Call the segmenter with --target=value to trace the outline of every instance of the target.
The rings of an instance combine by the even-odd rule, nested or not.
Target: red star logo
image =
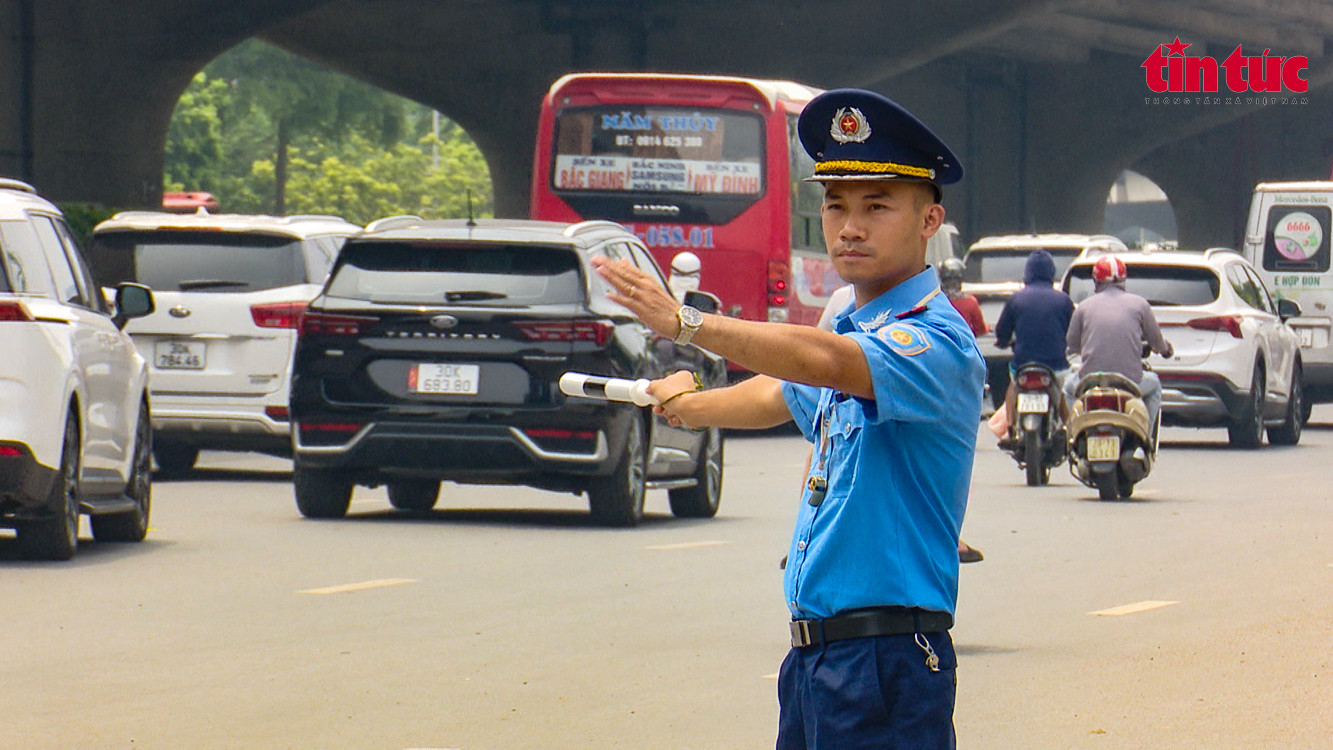
[[[858,124],[855,118],[851,115],[847,115],[842,118],[840,122],[840,127],[843,133],[850,135],[854,134],[858,128]]]
[[[1184,49],[1192,45],[1188,43],[1182,43],[1177,35],[1172,44],[1162,46],[1166,51],[1167,56],[1179,55],[1184,57]]]

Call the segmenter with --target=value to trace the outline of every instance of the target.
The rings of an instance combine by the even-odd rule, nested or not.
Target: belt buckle
[[[810,620],[792,620],[789,625],[791,634],[791,643],[793,648],[802,648],[814,644],[811,638],[810,625]]]

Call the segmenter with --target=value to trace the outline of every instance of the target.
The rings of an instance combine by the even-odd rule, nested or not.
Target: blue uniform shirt
[[[968,325],[939,290],[934,270],[928,268],[858,309],[850,306],[834,318],[834,331],[855,339],[871,368],[875,400],[844,396],[831,389],[784,383],[782,392],[795,421],[815,449],[810,473],[827,479],[826,495],[818,507],[809,504],[811,489],[804,489],[785,572],[785,592],[793,617],[828,617],[854,608],[897,605],[953,613],[956,604],[958,571],[957,543],[967,501],[981,406],[985,366]]]

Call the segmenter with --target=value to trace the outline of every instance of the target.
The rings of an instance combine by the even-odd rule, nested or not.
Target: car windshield
[[[94,236],[89,254],[95,276],[102,285],[113,286],[123,282],[142,283],[158,291],[184,291],[218,293],[250,292],[308,283],[300,241],[289,237],[212,231],[149,231],[145,232],[105,232]]]
[[[1046,249],[1053,257],[1055,264],[1055,278],[1057,282],[1072,262],[1081,253],[1081,248],[1036,248],[1029,247],[1017,249],[980,249],[970,250],[964,257],[964,281],[971,283],[1023,282],[1027,259],[1036,249]]]
[[[1204,267],[1132,264],[1128,268],[1126,290],[1145,298],[1152,306],[1197,306],[1209,304],[1219,297],[1220,279],[1212,269]],[[1091,274],[1093,266],[1088,263],[1071,267],[1065,281],[1065,290],[1076,304],[1093,294],[1095,290]]]
[[[482,244],[471,245],[394,242],[366,242],[346,244],[325,292],[330,296],[386,303],[415,303],[504,306],[575,303],[583,300],[578,258],[572,248],[528,245]]]

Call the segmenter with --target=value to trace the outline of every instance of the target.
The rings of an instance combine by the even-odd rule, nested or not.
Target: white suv
[[[1303,423],[1300,338],[1285,322],[1301,313],[1292,300],[1273,300],[1254,267],[1235,251],[1223,247],[1200,252],[1137,252],[1118,255],[1128,267],[1127,290],[1146,298],[1175,355],[1169,360],[1151,359],[1150,364],[1162,381],[1162,423],[1200,427],[1226,426],[1232,446],[1252,448],[1262,444],[1265,428],[1272,444],[1293,445],[1300,440]],[[1089,254],[1068,267],[1063,288],[1077,304],[1095,292],[1091,272],[1098,255]]]
[[[337,217],[210,214],[203,210],[190,215],[155,212],[123,212],[96,226],[89,254],[98,278],[107,283],[138,282],[154,289],[159,311],[127,327],[152,369],[154,455],[161,473],[180,476],[193,468],[201,449],[251,451],[290,455],[288,408],[290,369],[299,319],[308,301],[318,293],[345,239],[362,229]]]
[[[150,451],[151,445],[146,364],[122,329],[127,319],[151,313],[153,294],[142,285],[122,284],[114,291],[114,312],[98,288],[59,210],[23,182],[0,178],[0,348],[8,355],[0,358],[0,524],[16,529],[20,550],[27,558],[68,559],[77,551],[80,513],[92,514],[91,527],[96,540],[138,542],[147,534],[151,501]]]

